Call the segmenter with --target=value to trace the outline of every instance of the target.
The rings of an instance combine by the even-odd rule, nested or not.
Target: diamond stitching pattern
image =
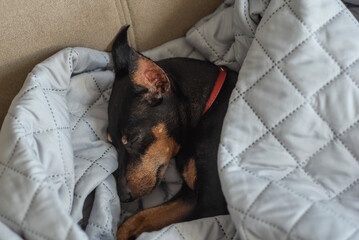
[[[24,230],[26,235],[41,239],[53,239],[53,237],[42,234],[42,230],[38,229],[33,219],[35,217],[33,213],[35,204],[39,191],[43,191],[44,188],[53,188],[49,184],[43,185],[44,181],[51,180],[60,181],[62,186],[67,193],[62,194],[64,205],[67,212],[71,211],[73,201],[73,196],[82,197],[74,192],[74,183],[72,179],[74,173],[70,164],[71,158],[68,158],[68,138],[64,144],[63,139],[69,137],[70,127],[60,125],[64,123],[64,120],[57,117],[56,112],[60,98],[56,99],[56,95],[62,98],[64,98],[68,89],[59,87],[60,88],[43,87],[35,69],[33,73],[29,75],[29,79],[34,83],[33,87],[24,90],[19,96],[20,101],[38,89],[43,96],[43,99],[52,120],[52,128],[42,129],[40,124],[36,130],[26,134],[26,129],[29,129],[27,125],[22,122],[22,117],[17,116],[16,112],[9,114],[21,127],[24,131],[17,140],[9,157],[6,161],[0,161],[1,170],[0,179],[2,179],[5,172],[10,171],[18,177],[35,182],[37,187],[33,192],[30,204],[23,209],[24,216],[21,222],[0,212],[0,218],[11,222]],[[62,168],[59,173],[54,173],[50,176],[38,175],[38,177],[32,173],[22,172],[18,166],[14,165],[13,158],[24,146],[19,147],[22,141],[27,144],[27,140],[35,136],[41,139],[42,135],[46,135],[54,132],[59,153],[58,157],[62,163]],[[93,161],[86,159],[82,159],[89,163],[89,168],[95,165],[104,171],[108,175],[114,170],[103,165],[98,162],[104,155],[109,154],[109,150],[113,147],[109,147],[100,158]],[[68,68],[70,72],[74,72],[73,59],[74,55],[79,56],[77,50],[67,49],[68,59]],[[87,121],[85,116],[87,111],[77,120],[85,122],[90,131],[94,133],[99,141],[100,137],[96,134],[96,128]],[[106,103],[108,100],[104,94],[108,90],[107,86],[103,91],[93,75],[92,79],[97,87],[100,96]],[[101,53],[103,58],[106,62],[106,65],[110,63],[109,59],[105,54]],[[68,235],[74,234],[71,226],[67,231]],[[112,229],[105,227],[106,231],[113,236]],[[109,218],[102,224],[108,225],[111,219]],[[114,195],[108,187],[109,194]],[[97,104],[97,101],[90,106]],[[66,149],[66,155],[63,153]],[[78,179],[81,180],[82,176]],[[107,84],[112,82],[111,80]]]
[[[345,183],[333,190],[329,180],[318,175],[317,166],[326,166],[321,155],[329,154],[328,149],[333,150],[336,144],[339,153],[344,153],[349,166],[354,166],[349,171],[355,171],[359,168],[358,155],[355,145],[350,143],[356,138],[353,133],[358,127],[359,117],[340,125],[335,123],[332,118],[327,118],[327,108],[320,108],[316,100],[330,93],[332,87],[344,82],[353,89],[353,96],[358,89],[357,68],[358,59],[353,58],[344,59],[323,37],[330,28],[341,21],[348,21],[357,27],[358,23],[344,7],[340,1],[333,1],[323,6],[328,7],[326,16],[319,15],[314,22],[305,14],[308,9],[300,9],[297,4],[304,4],[299,1],[281,0],[266,3],[273,8],[256,29],[249,14],[251,7],[247,1],[242,2],[243,19],[248,31],[254,36],[252,45],[257,45],[258,51],[266,60],[258,74],[254,74],[251,81],[237,85],[230,102],[230,108],[240,105],[250,113],[258,126],[254,135],[245,142],[241,142],[241,147],[237,148],[229,141],[222,142],[219,148],[220,154],[227,158],[220,166],[220,174],[225,174],[229,171],[236,171],[240,174],[246,174],[261,181],[259,190],[243,210],[238,208],[235,202],[229,204],[230,213],[238,213],[242,221],[234,222],[245,239],[252,240],[255,223],[272,233],[266,237],[276,239],[280,236],[296,239],[312,239],[311,230],[306,228],[304,219],[312,219],[316,216],[313,211],[329,217],[328,226],[332,224],[332,219],[338,219],[339,225],[347,230],[346,239],[355,239],[358,235],[358,228],[353,220],[339,210],[341,205],[325,205],[326,200],[333,202],[340,196],[347,197],[359,183],[359,177],[347,179]],[[66,146],[62,139],[69,132],[76,137],[80,129],[86,129],[97,141],[104,138],[89,119],[95,105],[108,101],[107,94],[110,89],[101,87],[94,76],[89,74],[94,84],[97,98],[86,109],[75,109],[69,113],[73,123],[70,128],[62,125],[52,110],[51,95],[66,96],[66,88],[53,88],[46,86],[42,87],[41,83],[33,78],[33,84],[23,91],[21,98],[31,95],[36,91],[42,92],[53,120],[53,126],[48,126],[33,133],[26,133],[27,126],[16,113],[11,114],[24,132],[14,141],[15,145],[11,147],[10,157],[0,161],[0,179],[8,173],[17,175],[40,184],[44,178],[34,178],[14,166],[13,157],[17,152],[20,144],[33,136],[41,135],[42,131],[51,131],[57,136],[58,148],[65,170],[47,177],[65,182],[66,191],[74,191],[75,200],[67,200],[79,204],[85,196],[70,187],[73,173],[66,168],[66,157],[62,154]],[[264,206],[260,202],[271,193],[272,188],[279,189],[290,197],[296,198],[310,205],[291,225],[286,227],[262,216],[258,211]],[[297,97],[297,101],[280,115],[269,121],[268,116],[264,114],[261,104],[255,101],[259,89],[267,84],[274,71],[276,74],[274,80],[281,83]],[[307,129],[314,124],[325,126],[326,132],[318,143],[312,145],[312,149],[305,154],[300,154],[295,147],[295,141],[284,135],[291,130],[293,122],[301,113],[304,117],[306,112],[312,112],[315,122],[305,122]],[[289,16],[288,21],[294,23],[300,33],[294,44],[282,51],[273,51],[262,35],[270,23],[280,16]],[[306,77],[316,74],[321,81],[316,82],[314,88],[306,88],[307,84],[297,79],[297,75],[287,70],[295,65],[292,60],[297,58],[300,51],[307,47],[313,47],[317,52],[313,53],[313,58],[318,57],[317,61],[324,60],[323,67],[326,63],[332,72],[325,74],[321,72],[308,72]],[[258,174],[257,167],[265,163],[264,158],[260,161],[251,161],[258,158],[255,153],[257,147],[269,140],[281,149],[290,163],[286,171],[275,178],[270,174]],[[95,167],[106,173],[113,171],[102,161],[103,157],[91,159],[83,149],[77,149],[74,158],[86,162],[86,167],[78,179],[83,181],[85,173]],[[51,239],[51,236],[44,236],[34,228],[0,213],[0,217],[15,226],[24,229],[25,233],[43,239]],[[229,64],[234,62],[225,55],[231,50],[230,45],[224,52],[215,47],[204,36],[201,28],[197,28],[198,33],[220,61]],[[306,179],[309,185],[321,192],[316,196],[308,196],[306,192],[293,183],[294,179],[299,176]],[[186,234],[181,227],[172,226],[158,234],[156,239],[165,239],[168,233],[175,234],[180,239],[186,239]],[[68,70],[77,73],[76,65],[72,62],[82,54],[80,49],[68,49]],[[108,226],[111,219],[107,218],[101,224],[91,220],[89,226],[103,230],[111,231]],[[228,239],[232,237],[224,232],[219,220],[215,218],[215,223]],[[107,66],[110,62],[107,55],[100,53]],[[31,204],[26,210],[25,216],[31,216]],[[114,193],[104,184],[113,201]],[[103,154],[114,154],[108,149],[104,149]],[[318,0],[314,5],[325,3]],[[167,49],[170,54],[175,55],[171,50]],[[67,235],[74,229],[70,228]],[[114,237],[114,232],[110,233]]]
[[[309,29],[308,25],[303,22],[294,11],[290,5],[291,1],[284,1],[284,4],[282,5],[273,12],[274,15],[284,9],[285,4],[301,24],[309,31],[308,36],[295,47],[290,54],[285,55],[280,60],[276,61],[269,55],[264,46],[258,38],[263,39],[258,35],[256,35],[254,41],[258,42],[266,54],[272,62],[272,68],[277,68],[282,73],[284,77],[297,91],[306,101],[298,106],[295,111],[290,113],[291,117],[285,117],[285,120],[291,119],[293,114],[304,108],[302,107],[311,108],[314,110],[314,115],[318,116],[320,121],[328,126],[329,134],[320,145],[313,155],[309,154],[307,158],[303,162],[299,162],[296,168],[280,180],[274,182],[275,185],[280,184],[280,182],[292,173],[298,168],[307,173],[307,176],[311,176],[310,181],[314,182],[317,186],[318,184],[328,193],[327,189],[313,178],[312,173],[306,172],[304,168],[308,163],[315,162],[314,156],[323,151],[326,146],[337,139],[352,158],[353,158],[357,164],[359,162],[354,154],[345,144],[340,138],[343,133],[354,126],[357,121],[349,123],[345,128],[340,130],[341,134],[338,135],[329,124],[314,107],[311,102],[314,97],[336,81],[340,80],[339,76],[344,72],[350,80],[355,85],[356,89],[358,86],[351,76],[349,75],[348,70],[356,63],[357,59],[346,67],[336,60],[334,56],[318,39],[316,35],[329,23],[346,12],[340,3],[337,5],[341,8],[337,13],[320,26],[317,26],[316,30]],[[297,50],[301,45],[314,40],[320,48],[331,60],[331,64],[338,69],[338,70],[330,75],[322,78],[330,80],[322,83],[316,91],[307,92],[309,91],[302,92],[296,84],[299,81],[291,81],[294,76],[290,76],[282,70],[283,68],[283,62],[287,61],[289,55],[296,53]],[[248,154],[247,150],[234,155],[229,149],[228,142],[225,146],[223,143],[220,147],[220,152],[223,150],[233,159],[227,162],[226,165],[222,166],[220,170],[221,175],[225,173],[227,168],[232,168],[233,172],[233,161],[238,158],[239,168],[236,169],[243,171],[243,155]],[[238,100],[243,99],[243,96],[247,96],[247,92],[253,88],[259,88],[258,81],[262,81],[268,77],[268,73],[272,70],[270,69],[261,76],[248,88],[244,88],[244,92],[237,88],[236,88],[229,105],[235,105]],[[289,232],[285,231],[286,235],[301,239],[299,234],[292,234],[294,229],[296,229],[299,221],[309,212],[311,208],[308,208],[306,211],[292,227]],[[263,137],[269,132],[272,134],[280,125],[274,125],[273,130],[261,121],[265,127],[266,125],[267,132],[254,142],[263,141]],[[349,187],[344,184],[345,189],[335,193],[337,194],[343,191],[348,191],[348,189],[357,183],[359,179],[355,179],[349,183]],[[241,221],[245,222],[249,211],[242,211],[240,215],[244,215]],[[248,105],[252,104],[251,99],[246,98],[245,101]],[[250,108],[261,120],[260,113],[256,113],[253,107]],[[332,209],[330,211],[341,217],[345,221],[345,217],[343,217]],[[251,207],[255,203],[260,196],[253,201]],[[254,144],[253,142],[248,148],[253,148]],[[269,185],[273,182],[267,178]],[[256,30],[260,30],[265,24],[262,25]],[[229,207],[238,211],[239,210],[232,206]],[[249,239],[247,234],[244,233],[245,238]],[[290,153],[288,149],[284,147],[285,150]],[[324,208],[324,205],[319,204]],[[240,228],[245,230],[245,227]],[[280,123],[285,121],[279,121]],[[329,198],[332,195],[328,195]],[[311,199],[310,202],[314,202]],[[278,139],[279,142],[282,141]]]

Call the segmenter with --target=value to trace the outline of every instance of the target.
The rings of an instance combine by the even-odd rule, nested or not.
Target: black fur
[[[150,129],[160,123],[165,123],[168,134],[182,147],[176,157],[176,162],[179,172],[183,171],[190,158],[194,158],[197,172],[196,181],[194,191],[185,185],[175,199],[185,196],[186,201],[194,201],[196,208],[183,220],[188,220],[224,214],[228,213],[225,200],[221,189],[217,167],[217,154],[223,120],[227,110],[229,98],[237,80],[237,73],[229,70],[223,86],[218,96],[209,111],[202,116],[202,113],[219,73],[219,68],[213,64],[208,62],[185,58],[173,58],[162,60],[155,63],[166,73],[171,86],[169,91],[161,95],[161,101],[152,104],[145,99],[144,95],[148,94],[148,90],[133,83],[128,75],[132,71],[130,65],[133,60],[134,50],[127,45],[127,33],[128,25],[120,32],[113,46],[112,51],[115,65],[116,77],[109,104],[109,124],[108,131],[112,138],[112,142],[119,152],[119,167],[123,172],[119,175],[123,175],[130,163],[130,159],[137,159],[144,154],[155,139]],[[127,135],[131,148],[125,148],[121,142],[121,136]]]

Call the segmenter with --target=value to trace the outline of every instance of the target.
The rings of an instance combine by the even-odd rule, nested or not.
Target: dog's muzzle
[[[117,188],[121,203],[122,202],[130,202],[134,200],[133,195],[130,188],[129,189],[128,183],[125,177],[119,177],[118,180],[117,184]]]

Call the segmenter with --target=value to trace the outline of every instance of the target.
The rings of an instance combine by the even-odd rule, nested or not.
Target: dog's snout
[[[123,202],[131,202],[133,199],[133,195],[128,183],[127,179],[124,177],[123,177],[119,179],[117,189],[118,187],[118,192],[120,197],[120,201]]]

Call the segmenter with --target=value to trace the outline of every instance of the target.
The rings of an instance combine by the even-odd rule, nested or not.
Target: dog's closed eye
[[[140,136],[134,136],[136,137],[131,138],[129,142],[131,145],[139,141],[140,140]]]
[[[128,138],[127,136],[123,136],[122,139],[121,138],[123,144],[126,145],[132,145],[140,140],[140,136],[138,135],[136,136],[135,136]]]

